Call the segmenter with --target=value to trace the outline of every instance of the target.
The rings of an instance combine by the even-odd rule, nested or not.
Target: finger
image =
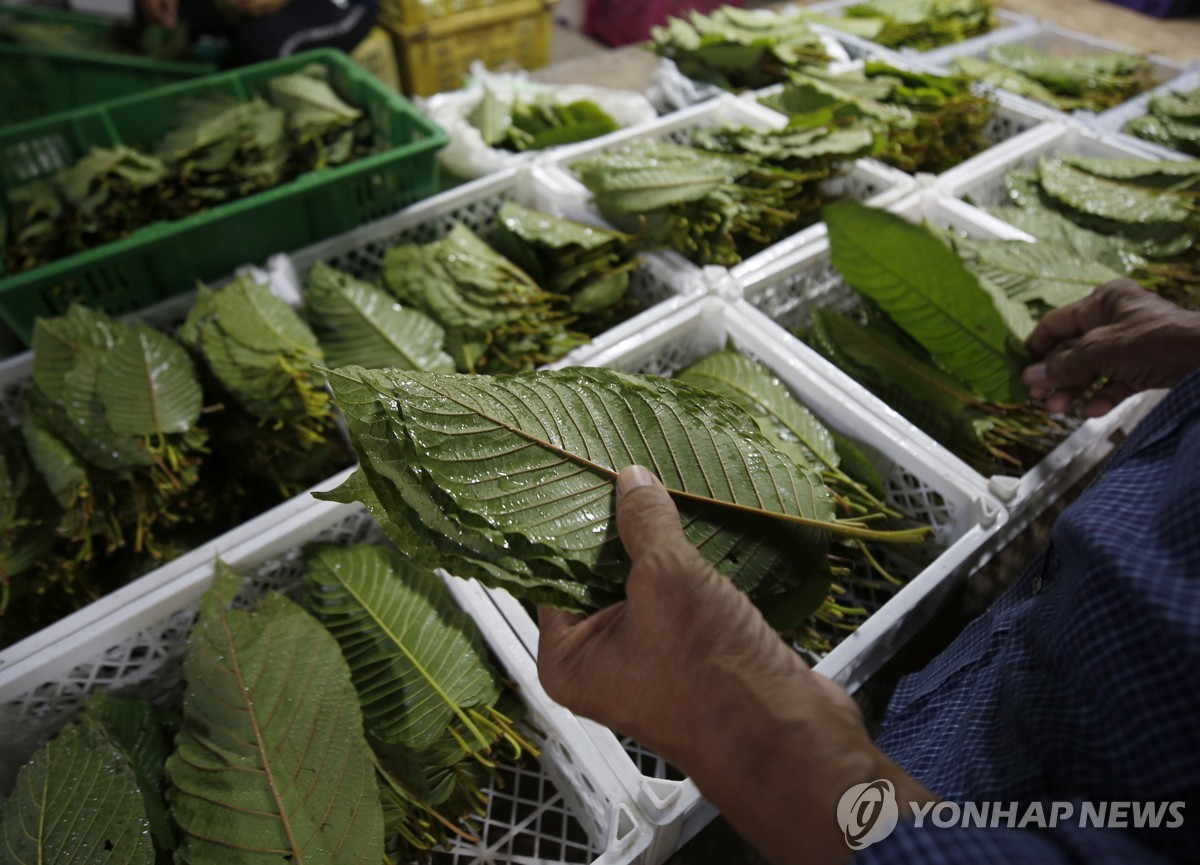
[[[1071,348],[1049,355],[1043,365],[1045,372],[1044,384],[1052,390],[1088,388],[1099,378],[1109,372],[1104,368],[1112,356],[1109,348],[1117,335],[1112,332],[1112,327],[1093,328]]]
[[[621,470],[617,479],[617,504],[616,513],[617,529],[626,551],[635,564],[662,546],[688,545],[681,526],[678,510],[662,483],[645,467],[634,465]]]
[[[1104,298],[1111,283],[1102,286],[1087,297],[1074,303],[1050,311],[1044,316],[1026,340],[1026,345],[1035,360],[1043,359],[1062,343],[1079,338],[1090,331],[1107,323],[1107,311],[1110,303]]]
[[[557,643],[567,636],[585,617],[579,614],[544,606],[537,609],[540,641]]]
[[[1082,391],[1072,388],[1056,391],[1046,398],[1045,403],[1047,411],[1060,414],[1066,412],[1070,407],[1081,395]]]
[[[1085,414],[1089,417],[1100,417],[1106,414],[1134,393],[1134,389],[1121,382],[1113,382],[1103,388],[1090,399],[1084,408]]]

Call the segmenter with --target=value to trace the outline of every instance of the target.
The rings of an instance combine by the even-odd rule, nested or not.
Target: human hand
[[[150,20],[169,29],[173,29],[178,21],[178,0],[139,0],[140,7],[144,15]]]
[[[843,861],[849,852],[836,819],[837,799],[853,784],[885,778],[894,780],[900,802],[932,800],[932,796],[873,747],[856,704],[842,688],[812,672],[769,626],[748,598],[711,567],[685,538],[676,507],[662,484],[642,467],[630,467],[618,476],[617,528],[632,562],[624,601],[586,618],[550,609],[540,609],[539,675],[549,696],[570,709],[628,734],[688,774],[741,834],[774,862],[793,862],[800,853],[810,863]],[[801,851],[794,842],[797,836],[806,839]]]
[[[1037,362],[1026,369],[1022,377],[1035,398],[1045,397],[1048,410],[1062,412],[1102,376],[1110,380],[1085,404],[1084,411],[1090,418],[1104,415],[1124,399],[1142,390],[1174,385],[1200,366],[1200,312],[1187,311],[1125,278],[1100,285],[1089,297],[1047,313],[1025,342]]]
[[[266,17],[275,13],[287,5],[288,0],[230,0],[230,6],[237,12],[250,17]]]

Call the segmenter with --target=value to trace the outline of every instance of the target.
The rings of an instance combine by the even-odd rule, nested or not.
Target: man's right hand
[[[148,19],[169,29],[173,29],[176,25],[178,20],[178,0],[139,0],[139,4],[143,13]]]
[[[1186,311],[1126,278],[1101,284],[1089,297],[1047,313],[1025,342],[1036,362],[1025,370],[1023,378],[1035,398],[1045,398],[1048,410],[1058,412],[1064,411],[1102,376],[1109,381],[1085,404],[1084,411],[1090,418],[1104,415],[1124,399],[1142,390],[1172,386],[1200,367],[1200,312]]]

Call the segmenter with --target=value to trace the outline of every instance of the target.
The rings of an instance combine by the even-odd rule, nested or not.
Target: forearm
[[[825,695],[797,689],[794,700],[761,699],[756,695],[771,694],[773,689],[736,680],[720,694],[707,694],[712,708],[696,721],[695,735],[680,739],[687,744],[671,759],[696,782],[702,793],[722,814],[734,829],[773,863],[804,863],[810,865],[845,862],[852,855],[837,817],[837,805],[843,793],[853,785],[887,779],[893,783],[902,819],[909,812],[908,801],[927,802],[936,798],[874,747],[861,724],[848,717],[845,724],[830,725],[827,716],[814,716],[810,702]]]

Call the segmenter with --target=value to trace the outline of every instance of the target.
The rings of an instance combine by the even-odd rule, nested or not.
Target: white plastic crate
[[[1002,34],[1010,36],[1031,31],[1036,28],[1036,18],[1004,9],[995,9],[996,27],[992,31],[954,45],[920,52],[910,48],[899,49],[898,53],[926,59],[950,48],[968,50],[981,41]],[[897,49],[889,49],[868,40],[837,30],[836,23],[831,22],[828,26],[835,33],[852,57],[857,58],[869,56],[882,50],[897,53]],[[803,6],[803,11],[817,13],[834,18],[843,17],[845,8],[857,4],[861,0],[831,0],[826,2]]]
[[[541,758],[504,771],[503,782],[490,788],[488,812],[480,827],[481,842],[456,841],[452,848],[434,853],[431,861],[460,865],[494,863],[533,865],[550,862],[625,865],[641,861],[653,835],[606,764],[596,756],[576,718],[547,698],[538,681],[534,663],[479,584],[444,577],[459,604],[475,620],[500,667],[515,684],[528,713],[528,729],[541,748]],[[0,680],[0,709],[6,734],[3,745],[6,762],[0,766],[0,788],[10,787],[18,764],[32,753],[34,747],[76,713],[87,696],[101,690],[168,702],[183,695],[182,664],[189,630],[197,615],[197,601],[212,581],[214,565],[212,557],[170,583],[112,610],[89,626],[90,649],[81,653],[74,668],[64,672],[47,663]],[[311,541],[388,544],[381,530],[361,506],[320,502],[305,495],[288,519],[221,551],[221,560],[246,578],[240,599],[249,604],[270,589],[298,597],[303,578],[302,547]],[[140,668],[137,676],[111,677],[103,670]],[[345,472],[324,485],[330,489],[346,477]]]
[[[924,55],[928,62],[947,68],[952,67],[954,58],[964,56],[985,60],[992,46],[1017,42],[1027,45],[1054,57],[1073,57],[1115,52],[1137,54],[1134,50],[1119,44],[1067,29],[1051,23],[1043,23],[1035,28],[1009,31],[1000,31],[959,46],[947,46]],[[1156,85],[1173,80],[1184,71],[1186,65],[1150,54],[1148,58]],[[1041,104],[1024,97],[1014,95],[1016,99],[1034,105]]]
[[[1045,123],[1057,120],[1059,116],[1058,112],[1035,105],[1025,100],[1018,100],[1003,92],[994,92],[992,97],[996,107],[995,113],[983,130],[984,149],[961,163],[960,166],[970,165],[990,152],[992,148],[1023,134]],[[897,68],[917,72],[928,70],[940,75],[944,70],[933,68],[907,57],[880,58]],[[781,93],[785,85],[780,84],[743,94],[741,98],[757,103],[761,99]],[[859,71],[866,65],[859,61],[846,66],[846,71]],[[920,174],[917,180],[922,180],[929,175]]]
[[[1200,64],[1193,64],[1176,78],[1115,108],[1092,117],[1083,118],[1085,123],[1112,136],[1123,144],[1146,150],[1150,154],[1163,159],[1186,160],[1199,158],[1135,136],[1124,131],[1125,124],[1131,120],[1147,113],[1152,96],[1173,92],[1187,92],[1200,88]]]
[[[427,243],[441,238],[460,222],[485,239],[490,235],[499,208],[509,201],[593,225],[603,225],[602,221],[565,203],[545,182],[543,173],[534,166],[524,166],[485,177],[428,199],[342,235],[288,254],[276,255],[267,263],[273,282],[299,288],[310,268],[319,260],[367,281],[381,283],[384,257],[389,249],[402,243]],[[676,268],[675,262],[659,254],[643,255],[639,268],[631,277],[628,298],[646,306],[703,289],[698,270],[690,265],[685,269]]]
[[[1158,158],[1124,138],[1119,139],[1106,132],[1091,129],[1076,120],[1065,119],[1060,123],[1049,123],[1034,129],[989,152],[986,156],[970,165],[963,165],[940,176],[935,184],[937,190],[981,207],[996,207],[1010,203],[1004,180],[1008,172],[1017,169],[1034,169],[1041,157],[1070,155],[1090,157],[1154,159]]]
[[[580,365],[613,367],[633,372],[671,375],[704,356],[729,344],[766,365],[832,428],[854,439],[881,472],[892,504],[935,527],[930,564],[916,574],[889,558],[889,565],[912,580],[902,588],[863,574],[847,595],[849,605],[860,605],[869,615],[852,623],[859,626],[852,634],[830,627],[824,633],[836,647],[817,663],[816,670],[853,689],[862,683],[930,617],[946,594],[968,575],[1006,519],[1001,506],[978,485],[944,471],[936,454],[928,452],[894,428],[887,418],[875,416],[841,394],[836,386],[802,358],[798,341],[743,303],[711,296],[692,299],[676,310],[655,309],[638,317],[639,327],[628,338],[574,359]],[[657,756],[597,725],[585,721],[596,747],[621,777],[647,818],[660,827],[650,861],[659,862],[706,824],[713,814],[691,781],[675,775]],[[538,630],[523,606],[505,591],[490,592],[532,656],[537,653]]]
[[[985,478],[865,388],[804,344],[796,350],[837,384],[840,392],[877,414],[884,414],[921,448],[940,454],[938,462],[946,472],[985,488],[1008,507],[1012,519],[1028,517],[1031,509],[1040,511],[1065,490],[1054,482],[1064,469],[1082,460],[1093,467],[1113,449],[1112,436],[1127,433],[1157,400],[1150,395],[1129,399],[1106,417],[1084,421],[1036,465],[1017,478],[1001,475]],[[828,238],[795,253],[739,285],[743,299],[789,331],[809,325],[813,308],[855,309],[861,302],[857,294],[845,283],[830,262]],[[983,239],[1033,240],[1029,236],[989,214],[928,189],[890,209],[913,222],[922,221],[968,236]]]
[[[627,130],[569,148],[565,148],[536,169],[544,186],[565,215],[582,220],[604,222],[593,207],[591,192],[569,171],[572,163],[636,139],[654,138],[685,145],[690,142],[693,130],[723,125],[761,129],[783,129],[787,124],[787,117],[752,101],[726,94],[718,98],[664,117],[658,123],[635,130]],[[915,187],[911,176],[873,160],[861,159],[855,161],[847,173],[830,179],[825,187],[828,196],[836,198],[851,198],[878,207],[883,207],[901,198]],[[694,281],[700,269],[680,254],[670,251],[661,253],[661,257],[676,273],[689,274]],[[734,274],[744,269],[756,269],[776,257],[774,246],[746,259],[733,269]],[[821,236],[826,232],[823,223],[819,222],[804,229],[782,242],[799,243]]]

